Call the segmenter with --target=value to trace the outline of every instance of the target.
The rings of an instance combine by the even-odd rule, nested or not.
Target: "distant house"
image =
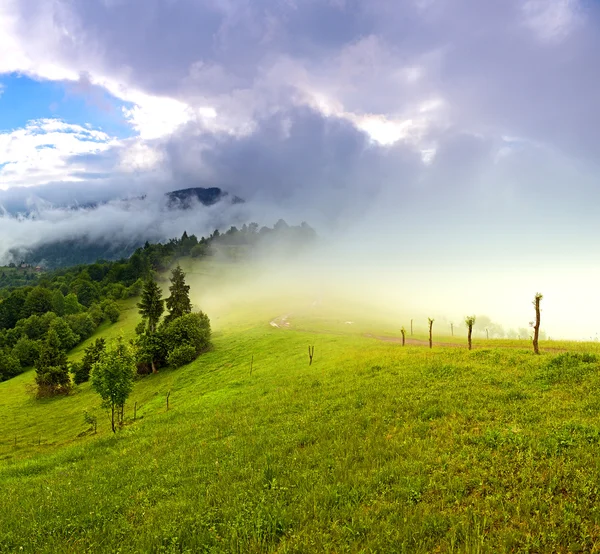
[[[38,266],[35,267],[35,271],[37,272],[41,272],[43,269],[42,267],[38,265]]]

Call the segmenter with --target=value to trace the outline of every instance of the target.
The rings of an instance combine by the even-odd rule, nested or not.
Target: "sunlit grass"
[[[363,335],[400,337],[394,322],[378,322],[376,316],[333,305],[313,305],[310,297],[252,296],[251,292],[209,299],[215,263],[195,285],[198,303],[213,317],[214,349],[188,366],[139,379],[126,409],[127,425],[115,437],[88,383],[70,397],[39,401],[26,394],[25,387],[33,381],[33,371],[0,385],[0,479],[3,501],[0,505],[0,550],[34,552],[550,552],[598,551],[600,542],[599,476],[600,472],[600,376],[597,363],[564,357],[559,365],[550,363],[559,353],[543,347],[598,352],[597,344],[543,342],[541,356],[534,355],[527,341],[476,340],[473,352],[465,347],[402,345]],[[132,336],[137,317],[132,300],[119,323],[101,330],[103,337]],[[87,434],[82,415],[85,408],[99,415],[98,435]],[[288,313],[291,327],[272,327],[270,321]],[[309,367],[307,345],[315,345],[314,363]],[[218,282],[212,290],[226,291],[226,283]],[[166,411],[166,394],[170,391],[170,410]],[[464,339],[445,336],[450,344]],[[137,402],[137,421],[131,420]]]

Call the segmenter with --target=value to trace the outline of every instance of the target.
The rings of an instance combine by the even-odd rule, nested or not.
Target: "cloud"
[[[587,264],[598,229],[596,219],[600,116],[595,95],[600,86],[596,55],[600,48],[600,7],[580,0],[510,0],[486,3],[476,0],[334,0],[255,0],[93,0],[85,1],[6,0],[0,8],[0,73],[14,71],[45,79],[70,81],[74,90],[96,103],[95,91],[104,90],[127,103],[122,114],[136,136],[121,140],[108,136],[92,141],[83,131],[43,130],[40,123],[0,136],[0,161],[10,154],[10,163],[0,168],[3,186],[34,185],[35,196],[46,198],[110,198],[196,186],[219,186],[249,200],[242,214],[270,225],[269,217],[303,218],[340,237],[330,259],[359,257],[375,267],[381,260],[402,259],[410,267],[431,267],[522,268],[530,260],[529,276],[540,276],[535,264],[549,268],[566,263]],[[162,211],[144,207],[139,217],[110,204],[103,219],[113,230],[122,225],[132,234],[156,230],[179,235],[187,221],[161,224]],[[37,223],[26,221],[27,238],[84,232],[86,218],[59,211]],[[50,135],[55,149],[35,148],[43,145]]]
[[[80,173],[85,171],[84,167],[67,163],[68,159],[74,155],[101,153],[109,148],[113,142],[110,136],[101,131],[89,129],[79,125],[69,124],[57,119],[31,120],[24,129],[0,133],[0,189],[6,189],[15,186],[44,184],[53,181],[80,181],[84,180]]]

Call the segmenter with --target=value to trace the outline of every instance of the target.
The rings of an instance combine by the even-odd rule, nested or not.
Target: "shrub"
[[[120,316],[120,311],[117,305],[114,301],[105,300],[101,303],[101,307],[105,316],[105,317],[109,319],[111,323],[116,323]]]
[[[191,345],[197,354],[207,349],[210,345],[211,330],[209,318],[202,312],[198,312],[184,315],[170,322],[169,324],[162,326],[161,331],[164,337],[165,344],[168,352],[172,352],[177,348],[184,345]]]
[[[172,350],[168,356],[167,361],[170,366],[177,368],[190,363],[198,357],[195,347],[189,344],[184,344],[184,345],[177,347],[173,350]]]

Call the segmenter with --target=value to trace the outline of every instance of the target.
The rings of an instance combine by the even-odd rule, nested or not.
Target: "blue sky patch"
[[[137,134],[123,117],[122,107],[131,108],[132,104],[123,101],[111,95],[101,87],[90,85],[82,86],[78,83],[63,81],[59,82],[36,80],[26,76],[14,73],[0,77],[0,132],[6,132],[25,127],[28,121],[45,118],[53,118],[60,119],[67,123],[81,125],[92,129],[101,130],[116,138],[127,138]]]

